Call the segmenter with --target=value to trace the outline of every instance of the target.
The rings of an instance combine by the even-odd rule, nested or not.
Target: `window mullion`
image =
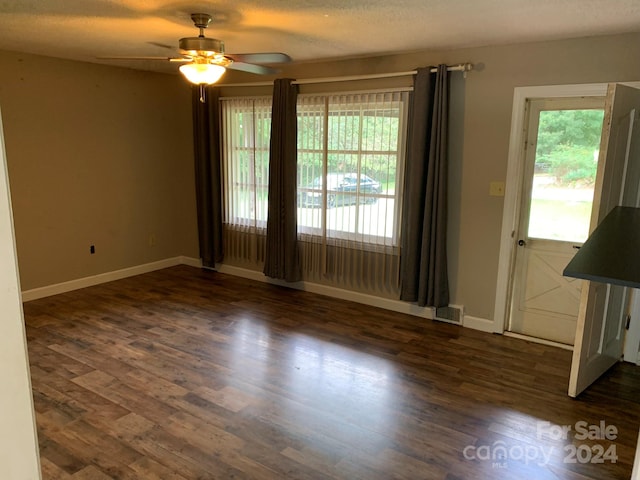
[[[324,103],[323,132],[322,172],[322,194],[323,202],[321,223],[321,227],[323,242],[326,245],[327,231],[328,188],[327,184],[328,180],[327,176],[328,170],[328,149],[329,127],[329,98],[325,96]]]
[[[250,207],[250,211],[252,215],[252,225],[255,229],[257,226],[257,208],[256,185],[256,176],[255,172],[256,156],[256,114],[255,101],[252,101],[251,106],[251,123],[249,143],[252,148],[250,149],[249,162],[249,176],[248,181],[251,199]]]
[[[361,210],[360,205],[361,191],[361,187],[362,163],[363,147],[364,125],[365,120],[364,115],[364,108],[362,104],[360,104],[359,109],[358,142],[357,147],[356,166],[357,184],[356,182],[355,217],[354,235],[357,235],[361,233],[360,222]]]

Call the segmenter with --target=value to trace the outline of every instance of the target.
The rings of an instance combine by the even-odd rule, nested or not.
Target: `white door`
[[[591,230],[617,205],[638,206],[640,189],[640,131],[637,127],[640,110],[640,89],[612,83],[608,89],[605,111],[605,117],[596,184]],[[628,295],[628,288],[595,282],[583,281],[583,286],[576,333],[569,387],[569,395],[575,397],[592,383],[621,358],[624,340],[624,326],[626,318]]]
[[[514,239],[517,243],[508,328],[510,332],[565,344],[573,345],[580,302],[581,281],[562,276],[563,269],[588,236],[592,210],[592,205],[604,111],[604,97],[578,97],[574,98],[536,99],[528,100],[523,179],[519,226]]]

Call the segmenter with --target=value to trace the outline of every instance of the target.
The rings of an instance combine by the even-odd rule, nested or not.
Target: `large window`
[[[404,144],[405,119],[407,95],[404,91],[323,96],[300,96],[298,101],[298,226],[300,233],[384,245],[397,245]]]
[[[245,98],[223,99],[221,107],[222,113],[224,186],[225,194],[224,222],[235,226],[266,227],[267,214],[268,172],[271,114],[271,97],[261,97],[259,98]]]
[[[399,224],[407,92],[373,92],[358,94],[298,96],[298,228],[301,235],[393,246],[397,245]],[[271,98],[266,97],[247,99],[222,99],[225,192],[225,223],[236,225],[266,226]]]

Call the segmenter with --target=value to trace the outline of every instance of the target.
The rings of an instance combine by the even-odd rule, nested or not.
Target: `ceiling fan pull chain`
[[[201,103],[206,103],[206,88],[205,84],[199,84],[199,89],[200,97],[199,99]]]

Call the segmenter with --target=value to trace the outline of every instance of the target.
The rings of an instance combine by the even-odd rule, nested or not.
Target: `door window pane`
[[[598,158],[598,154],[604,111],[599,109],[586,110],[553,110],[540,112],[528,231],[528,237],[580,243],[584,242],[588,236]]]

